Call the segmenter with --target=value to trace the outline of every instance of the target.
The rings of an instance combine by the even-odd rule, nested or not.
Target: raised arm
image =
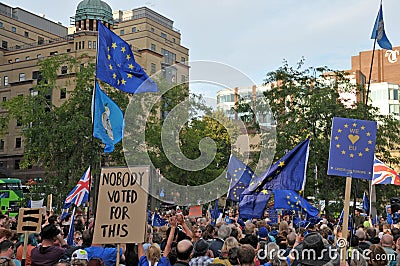
[[[171,246],[175,233],[175,232],[177,225],[177,221],[175,216],[172,216],[170,219],[170,228],[171,228],[167,241],[164,251],[163,256],[166,257],[167,257],[170,252],[171,248]]]
[[[179,213],[176,215],[178,224],[180,224],[182,227],[186,235],[190,237],[191,238],[193,237],[193,233],[192,232],[187,225],[184,220],[184,217],[182,213]]]
[[[144,248],[142,243],[138,243],[138,259],[140,260],[141,257],[145,255]]]

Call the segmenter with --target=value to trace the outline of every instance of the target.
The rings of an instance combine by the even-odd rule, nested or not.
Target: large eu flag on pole
[[[303,190],[304,188],[306,177],[306,171],[308,160],[310,138],[307,138],[286,154],[274,164],[268,170],[252,181],[247,189],[242,194],[251,194],[258,190],[264,189],[268,190],[287,189],[298,191]]]
[[[99,36],[97,57],[96,74],[97,78],[124,92],[135,94],[146,92],[157,92],[158,90],[157,84],[151,79],[147,75],[140,65],[136,63],[134,56],[129,44],[122,39],[110,30],[99,21],[98,22],[98,32]]]
[[[105,145],[104,152],[109,153],[114,150],[114,145],[121,141],[123,136],[123,131],[124,123],[123,114],[118,105],[101,90],[97,82],[95,88],[94,111],[94,115],[93,119],[94,127],[94,131],[93,133],[94,137],[101,139]]]
[[[237,202],[240,200],[240,196],[245,189],[247,188],[251,181],[254,174],[250,167],[245,164],[232,154],[228,163],[227,178],[231,182],[230,185],[228,194],[227,198]]]
[[[376,39],[380,47],[384,49],[391,50],[392,50],[392,46],[386,35],[384,27],[383,14],[382,8],[382,4],[381,2],[380,7],[374,26],[371,36],[371,39]]]
[[[303,198],[294,191],[290,190],[275,190],[274,193],[274,208],[277,209],[284,209],[291,210],[302,211],[306,212],[309,216],[315,217],[319,214],[319,210],[313,206]]]

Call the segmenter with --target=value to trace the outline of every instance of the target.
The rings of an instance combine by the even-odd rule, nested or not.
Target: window
[[[81,42],[79,42],[78,48],[80,51],[81,47]]]
[[[3,96],[2,101],[5,102],[7,101],[7,97]]]
[[[25,37],[29,37],[29,32],[25,31],[24,34]]]
[[[136,32],[136,27],[132,27],[132,33]]]
[[[66,97],[67,89],[66,88],[62,88],[60,91],[60,99],[65,99]]]
[[[16,57],[15,62],[19,62],[20,60],[21,59],[17,58]]]
[[[4,86],[8,86],[9,85],[8,80],[8,76],[4,76]]]
[[[97,42],[95,41],[93,41],[93,49],[97,49]]]
[[[92,41],[88,41],[88,48],[91,49],[92,49]]]
[[[399,105],[397,104],[389,104],[389,113],[390,113],[397,116],[399,115]]]
[[[186,82],[186,76],[185,75],[181,75],[181,82],[184,83]]]
[[[175,43],[175,38],[172,38],[172,42]]]
[[[151,74],[154,74],[156,71],[156,64],[152,63],[151,63]]]
[[[30,56],[26,56],[26,60],[30,60]]]
[[[0,26],[2,29],[3,25],[3,22],[0,22]]]
[[[19,81],[22,82],[20,81],[25,81],[25,73],[20,73],[19,76]]]
[[[156,45],[155,44],[151,44],[151,51],[154,51],[155,53],[156,49]]]
[[[120,35],[124,35],[124,30],[120,30]]]
[[[44,44],[44,38],[39,36],[38,39],[38,45],[40,45]]]
[[[181,63],[184,64],[185,64],[185,60],[186,62],[185,57],[181,57]]]
[[[82,41],[82,49],[85,49],[85,41]]]
[[[154,33],[154,28],[151,28],[150,31]]]
[[[22,120],[21,122],[22,118],[23,117],[19,117],[16,121],[16,123],[17,127],[23,126],[22,125]]]
[[[6,164],[5,161],[0,161],[0,168],[6,168]]]
[[[16,138],[15,147],[16,148],[21,148],[22,143],[21,138]]]
[[[176,54],[164,49],[161,50],[161,51],[164,57],[164,62],[171,65],[175,63],[176,59]]]
[[[389,96],[388,94],[389,100],[397,100],[399,99],[398,94],[398,89],[396,88],[397,89],[393,88],[389,88]]]
[[[78,50],[78,42],[76,42],[75,45],[75,47],[76,45],[75,50]]]
[[[167,35],[165,33],[161,33],[161,37],[165,39],[167,38]]]
[[[51,53],[50,51],[50,56],[57,55],[58,53],[58,51],[52,51]]]
[[[37,57],[39,59],[43,56],[40,54],[38,54]]]
[[[33,71],[32,74],[32,79],[38,79],[40,74],[40,72],[38,71]]]
[[[3,40],[2,43],[2,48],[7,49],[8,47],[8,42]]]
[[[20,160],[15,160],[14,165],[14,169],[18,170],[19,168],[20,170]]]
[[[0,150],[4,150],[4,141],[2,138],[0,141]]]
[[[67,74],[67,66],[62,66],[61,69],[61,74]]]
[[[16,33],[16,27],[12,27],[12,32],[15,33]]]

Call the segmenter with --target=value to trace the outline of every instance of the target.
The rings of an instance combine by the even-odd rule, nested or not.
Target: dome
[[[113,19],[112,10],[110,6],[106,3],[100,0],[82,0],[78,5],[76,11],[75,17],[75,21],[78,21],[88,19],[99,20],[107,22],[111,24],[113,24]]]

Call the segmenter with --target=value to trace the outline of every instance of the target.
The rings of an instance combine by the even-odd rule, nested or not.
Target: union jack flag
[[[373,174],[372,185],[381,184],[389,184],[400,185],[400,178],[397,172],[383,163],[383,162],[376,158],[374,159]]]
[[[78,207],[83,203],[88,201],[89,195],[89,190],[91,177],[90,172],[90,167],[89,167],[81,178],[78,183],[73,189],[67,196],[64,202],[63,210],[68,208],[73,204],[74,204]]]

